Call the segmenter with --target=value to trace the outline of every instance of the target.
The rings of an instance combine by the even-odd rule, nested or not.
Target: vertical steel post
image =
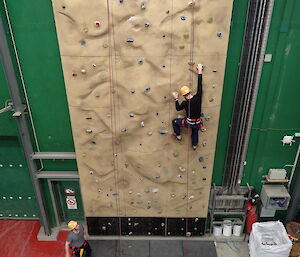
[[[35,161],[31,157],[34,153],[27,125],[26,118],[24,114],[24,106],[21,101],[20,95],[15,72],[14,71],[13,65],[10,54],[3,24],[1,17],[0,19],[0,56],[4,70],[5,75],[8,85],[9,92],[12,99],[14,112],[15,112],[14,116],[16,117],[17,124],[25,155],[26,160],[28,165],[32,181],[35,191],[37,199],[42,223],[44,228],[45,234],[49,236],[51,234],[51,230],[49,222],[43,195],[40,182],[37,176],[37,167]]]

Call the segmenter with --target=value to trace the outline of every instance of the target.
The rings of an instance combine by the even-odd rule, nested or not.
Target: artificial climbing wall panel
[[[84,202],[85,216],[92,217],[206,217],[213,165],[225,65],[232,6],[232,0],[164,0],[88,0],[53,0],[53,4],[72,126],[80,177],[81,190]],[[197,76],[195,72],[197,63],[204,63],[202,108],[204,124],[204,129],[199,134],[199,148],[195,151],[191,150],[190,131],[183,129],[183,141],[179,142],[172,139],[172,119],[185,116],[183,112],[176,112],[171,92],[176,91],[184,84],[196,89],[197,85]]]

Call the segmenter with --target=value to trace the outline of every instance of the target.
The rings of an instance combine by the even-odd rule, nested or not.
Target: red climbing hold
[[[96,27],[100,27],[101,24],[100,21],[95,21],[95,25]]]
[[[72,76],[75,77],[77,76],[77,73],[73,72],[72,71]]]

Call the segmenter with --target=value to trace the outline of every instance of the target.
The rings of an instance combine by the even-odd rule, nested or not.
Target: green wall
[[[300,91],[299,80],[297,76],[298,64],[300,57],[300,28],[299,23],[300,1],[294,0],[276,0],[266,52],[272,54],[272,62],[264,65],[251,133],[242,183],[248,182],[257,189],[261,188],[262,175],[266,174],[269,168],[280,168],[293,162],[298,143],[291,146],[282,146],[280,141],[284,135],[290,135],[300,130],[300,114],[298,116]],[[39,148],[42,152],[65,152],[74,151],[72,135],[66,96],[51,1],[37,0],[20,0],[16,1],[8,1],[8,8],[25,82]],[[213,183],[221,184],[226,155],[235,90],[242,46],[248,0],[235,0],[232,19],[221,110],[213,177]],[[1,184],[0,195],[10,195],[16,185],[27,195],[33,195],[33,190],[24,157],[20,146],[16,124],[10,113],[0,114],[0,158],[9,164],[13,159],[16,165],[21,162],[23,167],[2,168],[0,175],[6,182]],[[50,160],[38,165],[45,170],[77,170],[76,161],[72,160]],[[0,103],[2,107],[9,96],[2,69],[0,68]],[[47,204],[52,217],[52,224],[55,224],[47,182],[43,181],[43,188],[46,193]],[[17,206],[17,199],[9,203],[1,200],[1,208],[11,208],[8,206]],[[31,206],[36,214],[38,205],[33,201],[28,205],[27,201],[21,206],[26,211],[26,206]],[[0,6],[0,17],[6,22],[2,0]],[[8,40],[10,40],[7,25],[6,26]],[[20,179],[15,175],[22,172]],[[33,145],[36,150],[38,145]]]

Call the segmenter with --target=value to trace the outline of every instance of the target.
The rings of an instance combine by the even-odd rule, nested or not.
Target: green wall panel
[[[299,99],[300,95],[299,76],[298,77],[300,52],[299,46],[300,42],[300,29],[299,24],[300,2],[291,0],[288,1],[278,0],[275,3],[273,16],[267,48],[267,52],[273,55],[271,63],[264,63],[263,70],[253,123],[246,160],[247,164],[244,170],[243,184],[247,182],[259,189],[261,188],[261,184],[262,176],[266,174],[270,168],[282,168],[287,164],[293,164],[298,145],[300,142],[299,138],[292,146],[282,145],[281,140],[284,135],[292,135],[296,132],[300,132],[300,116],[298,112],[300,109],[300,103]],[[295,174],[299,173],[299,169],[297,169]],[[291,168],[286,168],[289,173]]]
[[[17,3],[13,1],[8,1],[8,8],[23,73],[25,80],[26,87],[39,146],[41,151],[74,151],[73,142],[66,96],[60,58],[52,9],[51,1],[46,1],[38,0],[29,2],[24,0],[21,0]]]
[[[8,111],[8,112],[0,114],[0,136],[17,136],[18,132],[15,120],[16,119],[12,116],[13,112],[12,111]],[[3,71],[1,63],[0,64],[0,109],[6,107],[8,102],[10,102],[10,95],[9,95]]]
[[[39,216],[38,206],[37,206],[34,189],[33,189],[28,169],[27,168],[26,161],[17,137],[0,137],[0,211],[0,216],[9,217],[18,217],[35,218]]]

